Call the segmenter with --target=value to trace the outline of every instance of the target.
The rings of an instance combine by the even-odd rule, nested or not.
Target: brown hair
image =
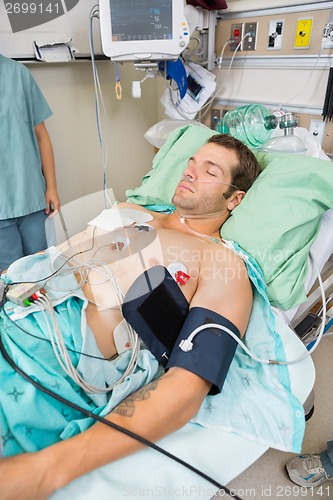
[[[238,189],[246,192],[251,186],[260,173],[260,169],[259,164],[255,156],[249,148],[242,142],[233,136],[226,134],[216,134],[209,138],[207,142],[221,146],[231,150],[234,150],[238,159],[238,165],[235,166],[232,172],[232,177],[231,184],[233,184],[224,195],[225,198],[229,198],[237,186]]]

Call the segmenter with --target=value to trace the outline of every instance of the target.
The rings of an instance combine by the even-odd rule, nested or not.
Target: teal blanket
[[[288,451],[300,452],[305,425],[303,407],[291,392],[287,366],[269,366],[256,363],[239,347],[230,368],[221,395],[207,396],[193,421],[203,426],[215,426],[238,434],[268,446]],[[8,301],[6,307],[8,318],[2,310],[0,314],[0,329],[3,342],[11,358],[30,376],[49,389],[78,405],[99,415],[105,415],[124,398],[160,374],[156,359],[146,350],[141,350],[137,370],[109,394],[89,395],[76,386],[62,370],[55,358],[48,339],[47,327],[41,311],[27,314],[27,308],[20,310]],[[83,431],[93,423],[92,418],[85,418],[76,411],[39,391],[14,371],[0,355],[0,424],[3,454],[7,456],[26,451],[34,451]],[[112,362],[103,361],[90,331],[85,322],[85,300],[74,277],[69,274],[45,286],[53,302],[57,319],[73,362],[84,378],[93,384],[102,387],[117,380],[126,368],[130,355],[128,351]],[[284,359],[284,353],[279,334],[275,330],[275,319],[267,297],[261,271],[254,261],[242,252],[239,247],[235,247],[246,261],[254,292],[254,303],[249,325],[245,337],[247,346],[260,358]],[[6,276],[13,281],[26,280],[30,281],[49,275],[53,268],[52,263],[57,253],[52,247],[46,254],[26,257],[12,265]],[[87,357],[86,353],[96,358]]]
[[[1,310],[0,317],[0,330],[3,342],[7,352],[16,364],[31,377],[48,389],[77,405],[102,416],[107,415],[120,401],[152,380],[158,373],[158,363],[148,350],[141,350],[136,371],[109,394],[87,394],[74,383],[64,372],[57,361],[49,341],[48,329],[41,311],[28,314],[30,308],[20,308],[8,301],[5,306],[7,315]],[[94,419],[84,417],[77,411],[40,392],[13,370],[0,354],[0,425],[3,455],[7,456],[27,451],[36,451],[58,441],[77,434],[92,425]],[[129,363],[130,351],[124,353],[112,362],[103,360],[94,338],[85,321],[85,310],[86,302],[74,276],[68,273],[66,276],[56,277],[44,286],[53,303],[57,320],[74,365],[87,382],[102,388],[119,380]],[[10,266],[6,277],[12,281],[33,281],[49,275],[53,272],[53,263],[58,254],[54,248],[50,248],[44,255],[34,255],[21,259]]]

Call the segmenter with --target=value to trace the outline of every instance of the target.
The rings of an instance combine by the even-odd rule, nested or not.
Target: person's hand
[[[51,217],[58,213],[60,206],[60,201],[59,196],[56,189],[50,190],[52,189],[47,189],[45,195],[46,204],[45,213]]]
[[[51,473],[51,470],[48,470],[48,464],[41,453],[28,453],[7,458],[0,458],[0,496],[1,500],[45,500],[54,490],[50,484],[52,485],[52,481],[48,485],[48,477]]]

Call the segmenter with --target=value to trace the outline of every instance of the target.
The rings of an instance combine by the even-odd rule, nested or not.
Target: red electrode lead
[[[175,280],[177,284],[181,285],[185,285],[188,280],[190,277],[188,274],[182,271],[177,271],[175,274]]]

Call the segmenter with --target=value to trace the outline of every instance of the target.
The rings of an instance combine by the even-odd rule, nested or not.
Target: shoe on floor
[[[286,463],[286,468],[289,476],[292,481],[299,486],[312,487],[316,487],[321,485],[332,478],[328,478],[324,468],[323,468],[319,454],[303,454],[305,455],[300,455],[292,459]]]

